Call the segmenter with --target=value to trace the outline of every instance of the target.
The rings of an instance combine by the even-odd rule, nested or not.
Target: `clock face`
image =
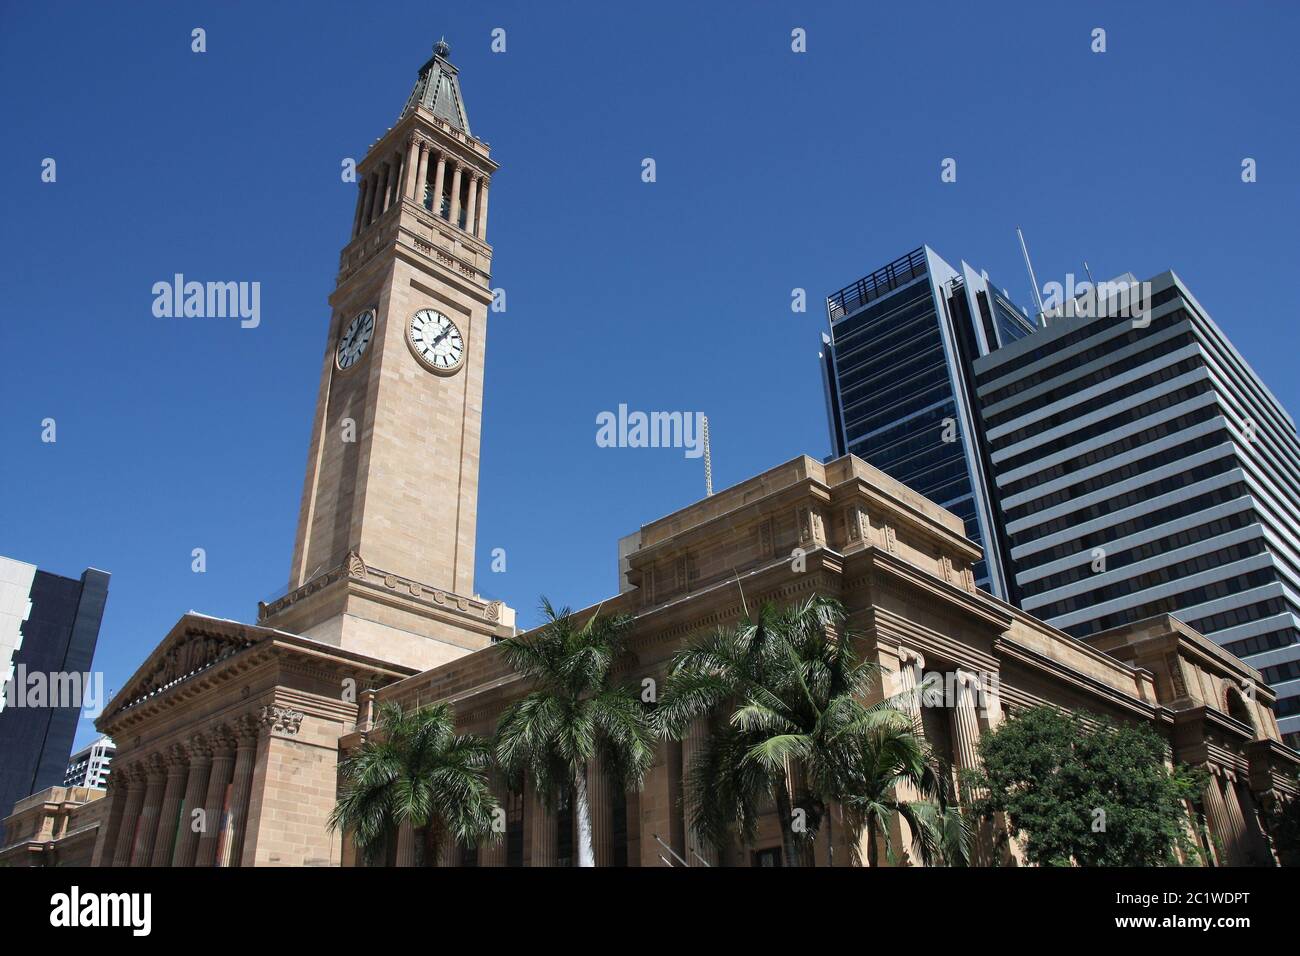
[[[460,368],[464,358],[465,344],[460,331],[452,320],[445,315],[432,309],[422,309],[415,313],[408,324],[407,333],[408,343],[416,357],[430,370],[440,374],[451,374]]]
[[[373,336],[375,327],[375,310],[366,310],[355,316],[340,336],[336,352],[336,362],[339,369],[347,370],[358,362],[366,350]]]

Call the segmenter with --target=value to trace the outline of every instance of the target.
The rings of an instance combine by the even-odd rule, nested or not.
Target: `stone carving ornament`
[[[276,705],[265,705],[261,710],[258,721],[264,726],[269,727],[271,732],[292,736],[296,735],[305,716],[303,712]]]

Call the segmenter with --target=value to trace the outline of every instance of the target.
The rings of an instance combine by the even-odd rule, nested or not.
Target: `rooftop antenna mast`
[[[706,488],[706,496],[713,496],[713,490],[709,428],[707,415],[701,415],[701,421],[703,445],[703,452]]]
[[[1017,226],[1017,233],[1022,250],[1038,310],[1038,324],[1045,329],[1047,324],[1042,299],[1024,238],[1021,229]]]
[[[1088,278],[1089,283],[1095,287],[1095,282],[1091,273],[1089,265],[1085,258],[1083,261],[1084,268]]]

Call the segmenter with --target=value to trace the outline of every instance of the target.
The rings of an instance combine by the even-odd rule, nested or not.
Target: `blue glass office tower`
[[[53,690],[42,699],[25,699],[34,674],[50,689],[62,683],[61,676],[90,672],[108,592],[109,573],[87,568],[78,580],[64,577],[12,559],[0,556],[0,817],[10,814],[16,801],[64,781],[81,709],[77,702],[55,699]]]
[[[991,470],[976,408],[972,363],[977,358],[1035,332],[1035,325],[982,273],[963,261],[957,270],[924,245],[827,297],[828,332],[822,335],[822,363],[832,444],[835,455],[854,454],[965,519],[967,535],[984,549],[985,559],[974,567],[977,585],[1004,600],[1013,601],[1005,543],[991,496]]]

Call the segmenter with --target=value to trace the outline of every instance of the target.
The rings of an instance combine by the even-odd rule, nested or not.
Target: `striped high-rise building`
[[[1036,334],[976,358],[973,365],[978,407],[1012,571],[1011,592],[1026,611],[1079,637],[1164,613],[1171,613],[1258,669],[1278,693],[1277,716],[1285,739],[1294,746],[1300,737],[1300,449],[1295,423],[1178,277],[1167,271],[1149,281],[1140,317],[1111,303],[1076,309],[1073,297]]]

